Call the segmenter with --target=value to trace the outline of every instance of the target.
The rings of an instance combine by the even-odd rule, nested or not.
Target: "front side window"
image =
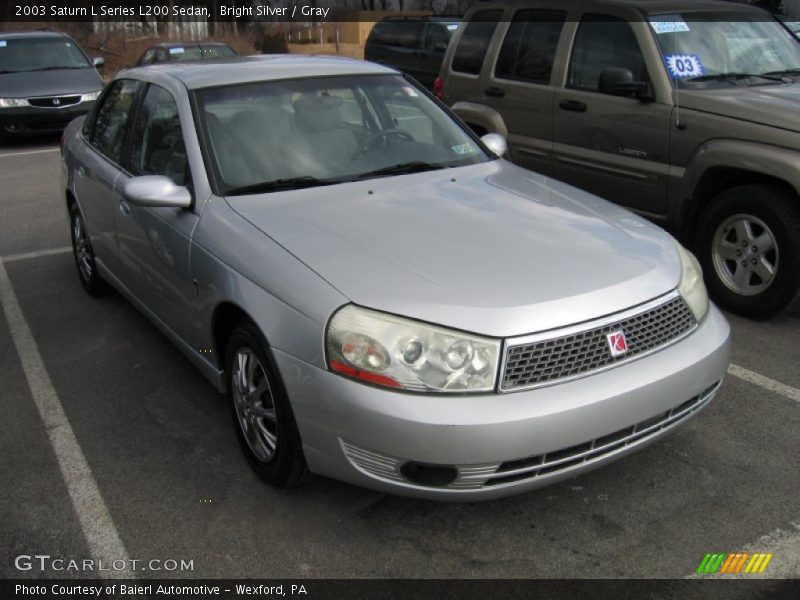
[[[371,75],[266,82],[197,91],[207,159],[222,194],[231,195],[308,187],[473,164],[490,160],[480,145],[433,100],[401,76],[377,76]]]
[[[91,141],[94,146],[114,162],[120,162],[122,148],[130,112],[140,85],[138,81],[123,79],[113,83],[97,112],[91,134]]]
[[[82,69],[93,68],[86,57],[73,41],[67,38],[59,37],[4,38],[0,32],[0,73],[7,73],[65,69]]]
[[[171,94],[159,86],[151,84],[146,93],[134,123],[130,158],[131,170],[138,175],[161,175],[169,177],[178,185],[185,185],[187,178],[187,157],[176,102]]]
[[[156,49],[152,48],[147,50],[140,61],[140,65],[145,65],[152,64],[155,60],[156,53]]]
[[[549,84],[560,35],[566,19],[566,13],[561,11],[522,10],[516,13],[501,48],[495,70],[495,76],[499,78],[515,79],[542,84]]]
[[[600,76],[603,71],[610,68],[621,68],[630,70],[635,81],[648,81],[644,59],[634,33],[629,23],[621,19],[604,15],[587,15],[580,23],[574,43],[570,61],[567,88],[597,92],[600,88]]]
[[[478,11],[466,26],[455,52],[452,63],[452,71],[475,75],[479,74],[490,43],[502,14],[501,10]]]
[[[682,88],[729,87],[733,85],[757,85],[770,83],[768,76],[797,73],[800,68],[800,44],[795,36],[774,20],[756,19],[745,17],[740,13],[718,12],[693,12],[686,13],[653,15],[649,16],[649,24],[656,38],[665,66],[671,78]]]

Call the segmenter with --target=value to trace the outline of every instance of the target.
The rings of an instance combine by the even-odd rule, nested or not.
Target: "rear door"
[[[567,16],[564,10],[517,10],[509,26],[498,54],[494,68],[490,71],[484,91],[486,103],[501,114],[508,129],[509,158],[520,165],[542,173],[550,172],[554,136],[553,131],[553,104],[555,89],[551,80],[557,52]]]
[[[83,130],[84,145],[77,162],[74,183],[78,203],[83,214],[92,247],[99,262],[119,278],[121,270],[115,225],[115,214],[120,196],[118,182],[121,171],[121,160],[130,112],[135,103],[141,84],[136,80],[122,79],[112,84],[101,100],[92,122]]]
[[[672,107],[667,103],[645,102],[635,98],[614,96],[601,92],[599,82],[601,73],[607,68],[625,68],[631,71],[635,80],[650,82],[649,66],[641,49],[647,32],[645,23],[633,23],[613,14],[585,14],[578,24],[573,24],[575,31],[564,84],[556,93],[554,115],[554,153],[553,176],[618,203],[651,215],[665,215],[667,211],[667,184],[669,164],[669,126]]]

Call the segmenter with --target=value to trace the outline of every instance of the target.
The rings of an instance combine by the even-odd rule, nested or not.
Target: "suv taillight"
[[[437,77],[434,82],[433,88],[434,90],[434,94],[438,100],[443,100],[443,93],[444,83],[442,77]]]

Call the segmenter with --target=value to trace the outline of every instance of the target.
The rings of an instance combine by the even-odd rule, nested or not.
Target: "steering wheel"
[[[351,161],[359,158],[368,152],[373,145],[380,139],[384,139],[388,142],[391,136],[395,136],[406,141],[415,141],[415,138],[407,131],[400,129],[392,128],[394,129],[386,129],[372,135],[364,142],[358,146],[351,157]]]

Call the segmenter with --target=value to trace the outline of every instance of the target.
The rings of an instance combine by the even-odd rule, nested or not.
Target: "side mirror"
[[[191,194],[186,187],[176,185],[170,178],[158,175],[149,175],[129,179],[123,186],[123,197],[133,205],[145,207],[162,207],[187,208],[191,206],[192,200]]]
[[[94,57],[92,62],[94,67],[97,69],[101,69],[104,67],[105,63],[105,59],[102,57]]]
[[[499,158],[500,158],[506,155],[508,148],[506,138],[500,134],[494,133],[490,133],[481,137],[481,140],[486,147]]]
[[[644,101],[652,99],[648,83],[643,81],[634,81],[633,74],[629,69],[623,68],[607,68],[601,72],[599,80],[599,90],[604,93],[616,96],[629,97],[636,98]]]

